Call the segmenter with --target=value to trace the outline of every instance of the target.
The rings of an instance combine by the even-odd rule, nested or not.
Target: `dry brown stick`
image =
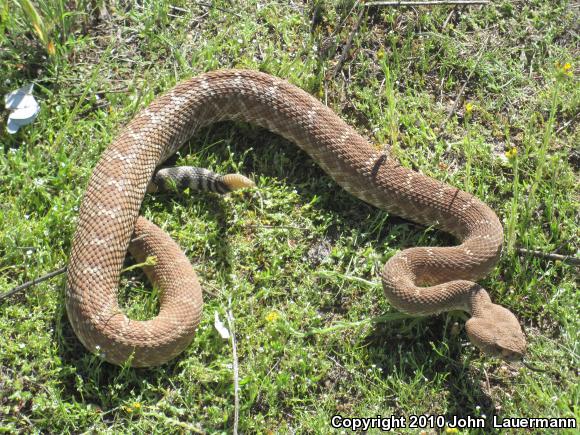
[[[579,111],[568,121],[561,126],[556,132],[556,134],[558,134],[560,133],[573,123],[574,123],[580,114],[580,111]]]
[[[104,94],[126,93],[130,91],[130,89],[128,88],[118,88],[120,89],[103,90],[93,91],[91,95]],[[66,96],[71,97],[72,97],[76,98],[81,96],[85,93],[81,92],[76,92],[78,93],[71,93]],[[85,99],[89,99],[92,97],[88,94]]]
[[[333,72],[332,77],[333,79],[342,69],[342,67],[347,57],[353,42],[355,36],[358,31],[361,22],[365,11],[365,7],[361,7],[358,14],[356,22],[343,48],[341,55],[335,68]]]
[[[344,26],[352,14],[356,9],[359,5],[361,0],[356,0],[356,1],[351,8],[344,18],[340,23],[336,25],[334,29],[328,37],[333,38]],[[333,56],[336,52],[336,49],[333,53]]]
[[[42,276],[26,282],[20,285],[15,287],[7,292],[0,295],[0,300],[4,299],[13,295],[14,294],[33,286],[56,276],[62,274],[66,272],[67,268],[65,265],[64,267],[57,269],[46,274]],[[137,241],[145,237],[146,233],[140,236],[132,239],[131,242]]]
[[[523,248],[515,248],[519,253],[531,255],[537,257],[566,262],[576,265],[580,265],[580,258],[552,253],[546,253],[539,251],[534,250],[530,250]]]
[[[67,268],[66,266],[48,273],[47,274],[24,283],[3,294],[0,294],[0,300],[4,299],[13,295],[14,294],[26,289],[37,284],[47,280],[53,277],[61,274],[66,272]]]
[[[233,434],[238,435],[239,408],[239,369],[238,362],[237,347],[235,337],[234,320],[231,308],[231,299],[229,299],[229,308],[227,312],[227,320],[230,333],[231,340],[232,346],[233,370],[234,384],[234,413]]]
[[[365,6],[389,6],[393,7],[414,6],[428,6],[451,5],[483,5],[491,3],[489,0],[445,0],[447,1],[439,0],[434,0],[432,1],[376,1],[365,3]]]
[[[448,15],[441,28],[443,30],[446,28],[449,22],[452,18],[456,11],[456,8],[453,8]]]
[[[227,9],[217,6],[211,2],[197,1],[196,3],[209,9],[215,9],[225,13],[228,13],[236,16],[240,18],[243,18],[243,16],[231,10]]]
[[[307,231],[310,229],[304,227],[287,225],[272,225],[260,224],[256,225],[252,224],[248,224],[243,226],[249,228],[278,229],[295,229],[303,231]]]

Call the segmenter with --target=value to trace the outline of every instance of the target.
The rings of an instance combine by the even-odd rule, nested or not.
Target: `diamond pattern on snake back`
[[[473,196],[402,166],[377,150],[329,109],[305,92],[280,79],[254,71],[224,70],[205,74],[186,81],[156,100],[127,126],[105,152],[91,176],[81,207],[77,231],[74,238],[68,272],[67,309],[73,328],[88,349],[122,342],[127,349],[155,347],[174,338],[171,329],[166,327],[171,318],[157,319],[154,331],[151,323],[130,321],[118,312],[117,287],[122,263],[133,232],[146,186],[155,168],[171,155],[198,129],[213,122],[227,119],[242,120],[262,126],[296,143],[345,189],[362,200],[398,215],[426,225],[434,225],[458,237],[462,245],[442,248],[415,248],[405,253],[404,261],[414,277],[430,275],[433,283],[464,279],[477,279],[486,273],[497,261],[503,237],[502,227],[492,210]],[[444,291],[439,300],[431,296],[424,303],[447,306]],[[114,359],[124,358],[121,352]]]

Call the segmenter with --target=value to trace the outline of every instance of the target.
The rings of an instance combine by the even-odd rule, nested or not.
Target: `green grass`
[[[208,70],[230,67],[260,69],[293,82],[329,105],[370,140],[388,147],[405,165],[474,193],[491,206],[504,222],[506,245],[500,263],[482,284],[520,319],[529,340],[529,361],[549,371],[539,372],[487,358],[467,343],[463,315],[452,313],[426,318],[400,317],[385,299],[377,276],[385,261],[401,248],[452,243],[448,236],[389,215],[350,197],[292,144],[253,126],[225,123],[208,128],[193,138],[174,161],[253,176],[259,189],[219,197],[209,194],[147,197],[141,212],[169,232],[191,259],[207,292],[204,319],[192,344],[181,356],[163,367],[145,370],[115,367],[88,353],[74,336],[64,312],[64,277],[58,277],[0,303],[0,430],[7,433],[30,432],[74,433],[232,432],[234,405],[231,344],[218,336],[212,324],[216,310],[224,321],[227,309],[233,312],[240,368],[240,431],[244,433],[328,432],[332,415],[357,416],[431,414],[498,417],[575,417],[579,414],[577,270],[570,264],[520,254],[516,247],[578,255],[578,118],[580,93],[574,69],[579,63],[578,8],[566,1],[494,1],[491,5],[453,11],[452,7],[368,9],[340,74],[330,78],[356,18],[351,1],[321,2],[319,18],[312,27],[313,4],[216,1],[212,8],[193,2],[143,2],[143,6],[105,2],[110,21],[98,21],[98,13],[60,15],[64,2],[46,0],[37,6],[56,49],[51,56],[15,2],[0,4],[0,95],[32,80],[42,109],[36,121],[12,137],[5,132],[5,112],[0,125],[0,292],[66,264],[81,197],[92,168],[117,131],[157,95],[183,79]],[[137,270],[123,275],[122,301],[132,317],[146,318],[156,312],[156,298]],[[468,76],[463,96],[451,118],[447,116]],[[572,63],[571,78],[554,64]],[[504,157],[514,147],[518,156]]]

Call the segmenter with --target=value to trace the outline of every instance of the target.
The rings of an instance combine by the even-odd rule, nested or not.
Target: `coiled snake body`
[[[509,359],[520,358],[525,350],[525,339],[515,316],[508,310],[491,302],[487,292],[473,281],[485,275],[497,263],[503,239],[502,226],[493,211],[474,196],[404,167],[376,149],[328,108],[305,92],[283,80],[259,72],[243,70],[221,70],[200,75],[182,83],[157,99],[130,122],[103,154],[92,174],[81,207],[69,263],[66,308],[73,329],[88,350],[101,352],[109,362],[120,364],[128,360],[134,366],[158,365],[174,357],[189,344],[201,316],[202,298],[200,286],[189,262],[175,242],[157,226],[138,215],[142,200],[155,169],[170,156],[198,129],[216,121],[239,120],[259,125],[279,134],[300,146],[339,184],[353,195],[375,206],[424,225],[434,225],[456,237],[461,245],[450,247],[417,247],[399,252],[387,262],[381,274],[385,293],[392,305],[409,313],[425,315],[453,309],[465,310],[472,315],[465,325],[471,341],[486,353]],[[145,272],[162,288],[159,315],[150,321],[129,320],[118,306],[117,287],[127,247],[139,261],[149,254],[157,256],[157,264]]]

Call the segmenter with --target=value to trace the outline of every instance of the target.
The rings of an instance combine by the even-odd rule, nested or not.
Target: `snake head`
[[[471,342],[487,355],[499,358],[508,361],[517,361],[522,360],[526,350],[526,340],[517,318],[507,309],[501,306],[494,304],[489,304],[482,313],[469,319],[466,323],[466,330]]]

